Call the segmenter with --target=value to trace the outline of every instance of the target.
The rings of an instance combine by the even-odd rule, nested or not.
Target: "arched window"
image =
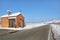
[[[23,26],[22,21],[21,19],[20,22],[19,26],[22,27]]]

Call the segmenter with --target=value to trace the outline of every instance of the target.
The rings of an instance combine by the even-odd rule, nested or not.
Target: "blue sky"
[[[20,11],[23,12],[23,13],[25,17],[25,21],[30,22],[42,22],[51,20],[56,19],[60,19],[60,0],[0,0],[0,16],[5,15],[3,14],[7,14],[7,10],[10,9],[11,9],[13,13]]]

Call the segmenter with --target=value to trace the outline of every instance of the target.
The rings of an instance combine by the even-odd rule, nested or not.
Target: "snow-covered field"
[[[30,29],[43,26],[46,25],[48,25],[48,23],[31,23],[29,24],[25,24],[27,25],[23,28],[4,28],[0,27],[0,29],[5,29],[16,30],[21,30]],[[52,29],[53,34],[54,32],[54,37],[56,40],[60,40],[60,25],[54,24],[50,24],[50,25]]]

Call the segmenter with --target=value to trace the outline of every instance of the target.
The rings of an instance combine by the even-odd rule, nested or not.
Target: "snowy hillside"
[[[46,22],[47,23],[60,23],[60,20],[54,20]]]

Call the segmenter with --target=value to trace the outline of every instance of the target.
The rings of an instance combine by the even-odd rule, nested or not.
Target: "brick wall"
[[[21,14],[17,16],[15,22],[16,20],[16,27],[19,27],[20,23],[21,20],[22,22],[22,27],[24,27],[25,23],[24,24],[24,19],[23,14],[22,16]]]
[[[9,22],[7,17],[3,18],[0,20],[2,21],[1,26],[5,28],[9,26]]]

